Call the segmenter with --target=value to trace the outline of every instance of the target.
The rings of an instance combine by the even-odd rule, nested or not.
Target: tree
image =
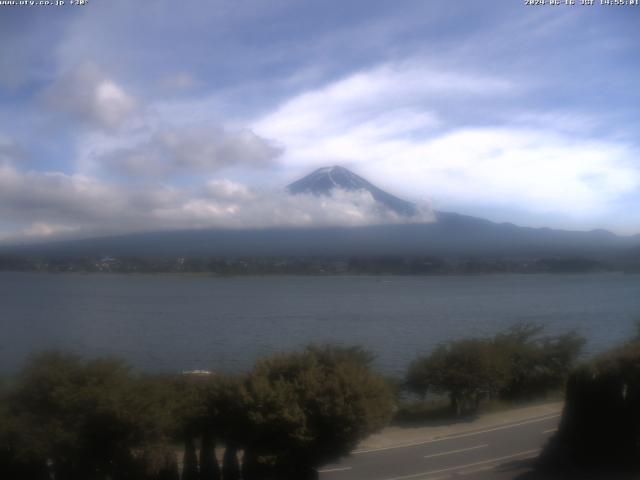
[[[142,451],[150,438],[155,436],[158,421],[153,412],[161,409],[154,407],[156,398],[140,392],[150,393],[130,372],[128,367],[120,361],[107,359],[85,361],[73,355],[50,352],[32,358],[18,377],[15,388],[8,401],[11,415],[20,426],[17,433],[18,443],[30,445],[31,455],[50,463],[52,472],[57,480],[94,479],[127,479],[140,474],[141,463],[135,452]]]
[[[141,465],[144,470],[143,478],[150,480],[180,480],[176,456],[174,450],[165,442],[159,444],[146,446],[143,451],[140,458]]]
[[[203,424],[204,430],[201,451],[201,466],[204,462],[210,466],[205,469],[201,468],[201,474],[202,480],[210,480],[205,475],[210,475],[212,480],[219,479],[221,474],[224,479],[236,480],[240,478],[240,465],[238,461],[238,445],[247,437],[247,422],[244,407],[244,397],[243,378],[234,376],[216,375],[210,378],[206,385],[204,396],[205,419]],[[223,443],[225,447],[221,469],[214,455],[215,438]]]
[[[606,478],[613,478],[617,470],[632,470],[636,478],[640,469],[640,341],[634,341],[598,357],[573,371],[567,384],[565,406],[558,431],[541,456],[541,466],[548,468],[581,468],[607,472]]]
[[[30,435],[27,425],[10,412],[7,392],[0,390],[0,478],[7,479],[40,480],[49,480],[49,473],[46,463],[47,459],[40,441]]]
[[[389,387],[383,379],[370,369],[371,356],[361,349],[324,346],[312,346],[299,353],[274,355],[258,362],[246,382],[246,401],[247,419],[251,433],[246,445],[250,461],[254,463],[252,470],[270,470],[281,478],[313,478],[315,466],[335,459],[351,451],[360,439],[386,424],[390,418],[392,407],[392,395]]]
[[[223,474],[223,479],[236,480],[240,480],[240,466],[238,460],[238,451],[237,446],[234,441],[229,441],[226,445],[223,461],[223,466],[222,470]]]
[[[200,454],[200,476],[201,480],[220,480],[221,478],[220,466],[215,455],[215,440],[210,429],[206,429],[202,436]]]
[[[424,397],[429,392],[449,395],[452,408],[457,414],[476,412],[481,399],[498,396],[508,400],[528,398],[562,387],[579,356],[586,340],[574,331],[556,336],[543,335],[544,327],[533,323],[520,323],[491,338],[461,340],[439,346],[430,354],[419,358],[410,364],[405,379],[405,385],[408,390]]]
[[[495,346],[494,341],[487,339],[469,339],[452,342],[438,347],[430,355],[419,358],[410,365],[406,379],[406,385],[413,392],[424,395],[429,391],[439,394],[447,394],[450,399],[452,410],[458,415],[477,411],[480,401],[484,398],[495,396],[509,380],[510,371],[507,359]]]
[[[27,366],[20,377],[14,400],[14,407],[18,414],[27,420],[29,430],[42,435],[46,440],[46,457],[52,460],[57,479],[116,477],[132,466],[131,447],[137,434],[132,413],[126,401],[129,382],[129,371],[124,365],[116,361],[100,360],[84,363],[77,357],[48,352],[35,358]]]
[[[563,387],[570,371],[577,361],[586,340],[575,331],[553,336],[544,335],[544,326],[538,324],[525,322],[517,324],[505,332],[497,335],[494,340],[498,350],[507,357],[510,367],[510,379],[501,391],[500,396],[506,399],[522,399],[542,395],[549,391]]]
[[[192,435],[186,435],[184,440],[185,444],[184,448],[182,478],[184,480],[199,480],[198,461],[196,450]]]
[[[214,421],[209,410],[209,403],[212,387],[215,377],[211,375],[199,375],[183,374],[174,378],[171,384],[174,390],[175,402],[173,413],[177,423],[174,434],[176,439],[180,440],[184,445],[182,480],[217,480],[219,476],[219,467],[214,451],[215,441],[212,428]],[[198,458],[195,442],[199,437],[201,441],[200,458]]]

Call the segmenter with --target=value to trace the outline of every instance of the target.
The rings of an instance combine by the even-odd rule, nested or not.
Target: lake
[[[640,275],[606,274],[582,275],[505,275],[420,277],[348,276],[326,277],[231,277],[93,274],[37,274],[1,272],[0,279],[0,373],[15,372],[31,352],[54,348],[90,355],[117,355],[142,371],[169,372],[203,368],[218,371],[248,370],[258,356],[323,341],[363,345],[376,354],[376,366],[387,374],[401,374],[412,359],[444,341],[471,336],[493,334],[518,321],[542,322],[553,333],[577,329],[588,338],[587,351],[594,354],[629,338],[640,315]]]

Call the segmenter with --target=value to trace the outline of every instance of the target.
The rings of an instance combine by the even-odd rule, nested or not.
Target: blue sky
[[[280,191],[284,185],[319,166],[341,164],[400,196],[430,207],[527,225],[580,229],[607,228],[624,234],[640,232],[640,142],[638,137],[640,6],[526,6],[521,1],[326,1],[143,2],[90,0],[86,6],[0,6],[0,239],[6,242],[172,228],[376,223],[381,220],[367,198],[339,195],[332,199],[289,198]]]

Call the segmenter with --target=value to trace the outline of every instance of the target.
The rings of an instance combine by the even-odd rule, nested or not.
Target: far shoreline
[[[625,271],[621,270],[586,272],[495,272],[461,273],[413,274],[383,273],[334,273],[320,274],[272,273],[259,274],[255,273],[240,274],[219,274],[208,272],[130,272],[108,271],[54,271],[36,270],[32,271],[14,270],[0,270],[0,275],[7,274],[23,274],[49,276],[110,276],[143,277],[195,278],[233,279],[242,278],[354,278],[420,278],[489,277],[512,276],[524,277],[541,276],[570,276],[574,277],[597,276],[630,276],[639,275],[640,271]]]

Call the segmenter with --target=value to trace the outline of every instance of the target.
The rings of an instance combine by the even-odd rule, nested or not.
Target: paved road
[[[466,479],[494,479],[507,480],[514,479],[529,469],[527,461],[535,457],[557,426],[561,414],[549,414],[541,416],[524,419],[514,423],[490,426],[483,429],[470,431],[407,445],[357,451],[337,464],[324,466],[320,471],[320,480],[436,480],[461,476]]]

